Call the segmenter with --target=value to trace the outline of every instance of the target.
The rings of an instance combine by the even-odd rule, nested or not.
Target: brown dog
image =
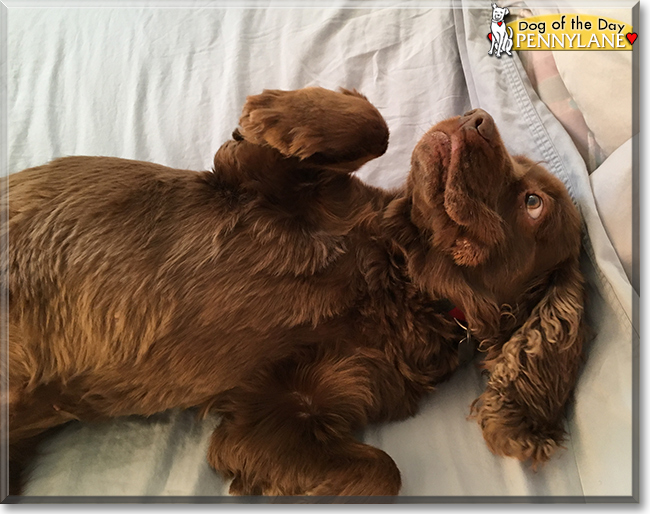
[[[580,218],[561,182],[528,158],[508,155],[490,115],[478,109],[434,126],[415,147],[407,186],[391,193],[365,185],[349,173],[386,151],[389,130],[378,112],[360,93],[313,88],[295,91],[269,91],[248,98],[238,129],[216,154],[213,171],[198,173],[117,158],[69,157],[10,176],[10,244],[9,409],[12,458],[44,430],[74,419],[93,420],[196,406],[221,413],[223,421],[213,434],[208,461],[232,480],[233,494],[394,495],[400,490],[400,473],[388,454],[355,440],[353,432],[370,422],[401,419],[416,413],[419,399],[458,367],[458,344],[467,334],[448,313],[453,306],[463,311],[472,335],[483,349],[490,383],[472,407],[491,451],[536,463],[546,461],[563,439],[563,412],[577,378],[583,343],[583,287],[579,266]]]

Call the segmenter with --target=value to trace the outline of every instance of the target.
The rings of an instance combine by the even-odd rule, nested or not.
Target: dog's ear
[[[504,17],[508,15],[509,15],[509,9],[507,8],[505,8],[504,13]]]
[[[582,359],[582,353],[585,336],[583,279],[577,257],[551,273],[543,297],[534,307],[528,319],[501,348],[490,348],[485,364],[491,375],[486,390],[473,406],[489,447],[496,454],[516,457],[523,461],[530,459],[536,464],[546,461],[562,442],[564,435],[563,418],[566,405],[574,389]]]
[[[494,8],[492,9],[497,8],[497,4],[496,3],[492,3],[492,8]]]

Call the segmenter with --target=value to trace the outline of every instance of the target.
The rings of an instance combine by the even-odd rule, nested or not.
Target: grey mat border
[[[639,503],[640,487],[640,340],[633,341],[634,349],[633,370],[633,479],[632,496],[434,496],[372,497],[286,497],[172,496],[8,496],[8,441],[6,437],[8,422],[6,408],[0,408],[0,496],[2,504],[366,504],[499,504],[578,504]],[[632,90],[633,106],[633,220],[633,258],[632,285],[640,294],[640,220],[641,210],[639,194],[640,176],[640,49],[638,44],[633,47],[633,71]],[[8,6],[21,7],[20,2],[10,1],[0,1],[0,200],[7,196],[8,127],[7,122],[7,60]],[[6,360],[1,357],[7,354],[8,334],[4,320],[8,311],[8,292],[3,289],[0,293],[0,367],[7,366]],[[8,237],[0,232],[0,273],[7,269]],[[397,0],[382,0],[378,2],[349,2],[353,7],[396,6]],[[639,295],[633,298],[633,311],[634,325],[639,328],[640,314]],[[640,27],[640,1],[632,6],[633,29]],[[38,2],[26,2],[32,7],[48,7],[69,2],[42,1]],[[131,2],[141,7],[165,7],[166,2],[136,2]],[[8,221],[8,201],[0,210],[0,225]],[[438,1],[413,2],[419,7],[426,6],[431,7]],[[316,7],[325,7],[326,2],[316,0],[306,3]],[[223,7],[239,7],[243,4],[226,0]],[[124,6],[129,1],[115,1],[107,3],[114,7]],[[72,1],[70,7],[82,7],[83,2]],[[0,384],[1,392],[9,389],[3,380]],[[587,5],[592,2],[576,0],[577,5]],[[470,0],[470,4],[481,5],[485,2],[474,2]],[[460,9],[460,1],[451,7]],[[260,7],[252,0],[250,7]],[[413,7],[407,1],[402,7]],[[184,4],[181,0],[170,4]],[[0,373],[6,379],[8,374]]]
[[[1,503],[10,504],[102,504],[106,503],[117,504],[255,504],[475,504],[479,503],[548,504],[591,504],[614,503],[639,503],[633,496],[543,496],[539,497],[529,496],[474,496],[470,497],[456,496],[401,496],[395,497],[379,496],[375,497],[353,496],[349,497],[315,496],[305,496],[293,497],[289,496],[273,497],[247,496],[236,497],[210,496],[157,496],[153,497],[121,496],[36,496],[29,497],[9,496]]]

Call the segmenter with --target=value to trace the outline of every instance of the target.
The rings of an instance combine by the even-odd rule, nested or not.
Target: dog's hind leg
[[[78,418],[74,414],[70,413],[64,404],[58,400],[61,396],[59,386],[54,384],[46,384],[38,386],[31,390],[14,388],[9,391],[10,398],[8,408],[9,448],[9,474],[11,485],[11,494],[18,494],[17,488],[22,482],[22,472],[36,454],[38,444],[46,432],[48,432],[53,428],[58,427]]]
[[[375,382],[373,364],[360,355],[330,355],[307,361],[301,359],[283,362],[258,375],[253,385],[234,393],[224,406],[222,423],[213,433],[208,459],[214,468],[233,480],[230,490],[231,494],[376,496],[398,494],[401,483],[399,471],[390,457],[382,451],[354,440],[353,433],[375,416],[380,402],[376,391],[384,386]]]
[[[7,416],[2,428],[4,438],[8,435],[9,447],[8,461],[9,465],[10,494],[20,494],[23,478],[23,470],[27,467],[37,451],[37,446],[45,433],[76,418],[68,410],[63,402],[62,385],[54,380],[43,380],[40,376],[40,370],[33,355],[26,350],[20,327],[10,323],[9,333],[8,366],[1,370],[3,386],[0,408],[5,409]],[[8,371],[8,379],[4,377]]]
[[[274,148],[286,157],[295,157],[313,165],[346,172],[352,172],[368,161],[381,155],[386,151],[389,134],[386,122],[376,108],[359,92],[342,89],[337,92],[317,87],[312,87],[293,91],[267,90],[260,94],[248,97],[240,119],[239,136],[249,142]]]

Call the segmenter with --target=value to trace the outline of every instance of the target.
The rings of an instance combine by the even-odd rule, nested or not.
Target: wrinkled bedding
[[[151,161],[173,167],[199,170],[210,169],[214,153],[230,136],[246,96],[266,88],[293,89],[312,85],[355,88],[367,95],[387,120],[391,133],[388,153],[359,170],[359,177],[377,186],[394,187],[406,180],[412,146],[433,123],[478,106],[493,114],[508,149],[542,162],[565,183],[583,215],[586,230],[583,266],[589,282],[589,318],[595,334],[568,418],[566,448],[536,473],[515,460],[495,457],[487,449],[477,424],[467,419],[471,402],[480,394],[485,380],[472,362],[423,402],[420,414],[403,422],[370,427],[359,436],[390,453],[402,471],[403,496],[432,501],[447,498],[550,497],[589,501],[608,498],[625,499],[632,495],[635,450],[633,446],[635,357],[638,353],[638,328],[632,311],[638,299],[630,283],[632,252],[625,254],[627,272],[606,228],[612,207],[631,228],[632,188],[610,191],[606,172],[590,180],[586,164],[567,131],[535,91],[518,57],[497,59],[486,54],[490,2],[451,2],[354,3],[333,1],[321,4],[259,3],[257,8],[224,7],[212,2],[187,3],[185,7],[129,6],[66,8],[8,8],[8,171],[14,172],[66,155],[103,155]],[[45,444],[25,490],[29,496],[197,496],[226,497],[229,484],[210,469],[204,455],[217,417],[196,421],[195,413],[171,411],[148,418],[127,418],[96,425],[71,424]],[[631,162],[621,182],[631,176],[633,147],[609,157]],[[616,243],[631,249],[631,235]],[[596,198],[594,190],[608,192]],[[606,72],[594,80],[607,80]]]

